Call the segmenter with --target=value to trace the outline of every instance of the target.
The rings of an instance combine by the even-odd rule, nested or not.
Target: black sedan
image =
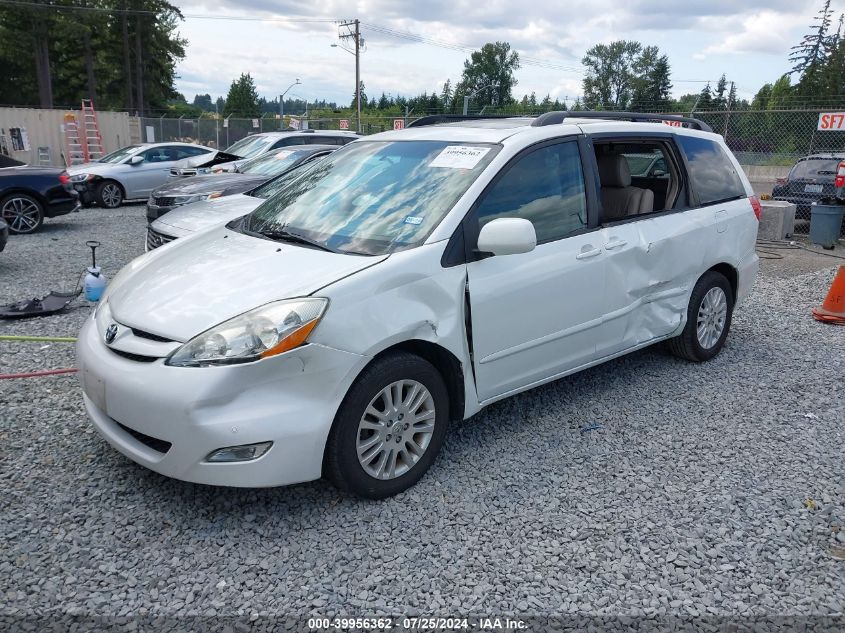
[[[7,224],[4,220],[0,218],[0,252],[3,251],[7,242],[9,233],[9,228]]]
[[[78,195],[73,190],[67,173],[64,169],[49,167],[12,166],[0,169],[0,217],[4,220],[12,234],[26,234],[36,232],[41,226],[45,217],[49,218],[69,213],[78,207]]]
[[[147,203],[147,220],[151,223],[171,210],[187,204],[246,192],[283,173],[306,162],[314,160],[338,149],[337,145],[302,145],[264,154],[242,165],[237,172],[222,172],[183,178],[174,179],[153,191]]]

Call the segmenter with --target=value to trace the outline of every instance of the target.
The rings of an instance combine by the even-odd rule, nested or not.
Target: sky
[[[440,90],[447,79],[457,83],[469,51],[492,41],[508,41],[524,60],[516,75],[515,98],[535,92],[539,101],[545,96],[571,100],[581,94],[583,52],[596,43],[625,39],[658,46],[670,59],[674,96],[700,91],[708,80],[714,84],[722,73],[735,82],[739,97],[751,99],[762,84],[772,82],[789,69],[789,48],[802,40],[823,0],[590,0],[586,2],[539,0],[520,4],[509,0],[417,0],[322,0],[316,3],[295,0],[173,0],[186,16],[178,31],[189,41],[185,58],[177,67],[177,89],[191,102],[196,93],[226,96],[231,81],[245,71],[252,75],[260,95],[272,100],[298,79],[302,82],[289,90],[286,97],[351,103],[355,91],[354,56],[338,47],[338,26],[333,20],[360,19],[365,46],[361,59],[361,76],[367,96],[385,94],[410,96]],[[411,34],[425,41],[416,41],[390,33]]]

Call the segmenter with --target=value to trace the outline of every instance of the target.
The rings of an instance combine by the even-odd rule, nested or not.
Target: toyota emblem
[[[104,339],[107,344],[111,344],[114,340],[118,332],[118,324],[113,323],[107,328]]]

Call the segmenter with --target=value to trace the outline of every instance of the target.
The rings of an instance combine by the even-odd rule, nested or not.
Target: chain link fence
[[[798,160],[811,154],[831,154],[845,157],[845,116],[826,129],[819,130],[820,115],[836,109],[772,110],[722,110],[694,111],[691,115],[705,122],[717,133],[722,135],[740,162],[758,194],[768,194],[797,203],[796,231],[807,231],[811,202],[832,193],[833,176],[829,173],[831,161],[816,161],[818,169],[809,171],[796,181],[788,175]],[[223,149],[250,134],[281,130],[280,121],[275,115],[256,119],[247,119],[202,117],[197,119],[145,118],[140,120],[143,140],[190,142]],[[297,116],[285,119],[287,123],[316,130],[356,130],[358,126],[354,116],[312,116],[308,118]],[[422,116],[439,112],[414,113],[408,118],[401,115],[363,114],[360,131],[365,135],[393,130],[396,122],[401,121],[403,126]],[[484,115],[530,116],[541,114],[538,110],[528,112],[508,111],[485,108]],[[662,112],[690,116],[689,112]]]

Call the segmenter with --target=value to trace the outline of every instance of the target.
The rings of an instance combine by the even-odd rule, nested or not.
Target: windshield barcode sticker
[[[289,156],[292,152],[289,150],[282,150],[275,154],[275,158],[278,159],[283,159]]]
[[[477,165],[490,150],[490,148],[467,146],[448,146],[429,163],[429,167],[442,167],[456,169],[472,169]]]

